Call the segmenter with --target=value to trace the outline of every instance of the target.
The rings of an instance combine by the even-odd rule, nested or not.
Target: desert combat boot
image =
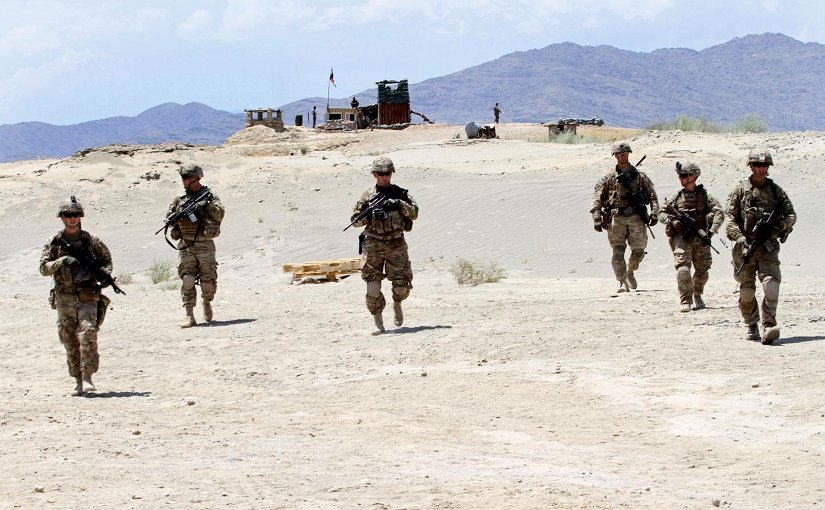
[[[83,387],[83,382],[81,377],[76,377],[76,386],[74,390],[71,394],[73,396],[81,396],[84,394]]]
[[[371,334],[376,335],[380,335],[386,331],[384,326],[382,313],[378,313],[373,315],[374,320],[376,328],[376,330]]]
[[[623,281],[619,281],[619,286],[616,292],[619,293],[629,292],[630,290],[628,284],[626,280],[621,280]]]
[[[404,318],[402,309],[401,302],[394,302],[393,306],[394,312],[394,324],[397,326],[402,326]]]
[[[211,306],[211,302],[206,300],[202,300],[203,317],[206,322],[211,322],[213,319],[213,311]]]
[[[760,339],[759,329],[757,324],[752,324],[747,326],[748,331],[746,335],[746,340],[755,341],[761,340]]]
[[[707,308],[702,298],[701,294],[694,294],[693,298],[694,300],[693,310],[699,310]]]
[[[637,287],[637,282],[633,271],[628,271],[626,276],[626,280],[629,287],[629,289],[634,289],[634,291]]]
[[[89,391],[93,392],[97,390],[92,380],[91,374],[87,373],[84,371],[82,379],[82,382],[85,384],[84,389],[85,387],[84,391]]]
[[[185,308],[186,314],[183,320],[181,321],[180,326],[182,328],[189,328],[195,326],[197,323],[194,316],[194,306],[188,305]]]
[[[780,337],[780,329],[776,326],[770,326],[764,328],[764,333],[761,339],[761,343],[764,345],[770,345],[776,340]]]

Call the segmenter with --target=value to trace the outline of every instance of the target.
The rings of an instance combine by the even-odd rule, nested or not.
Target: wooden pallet
[[[283,265],[283,273],[292,273],[292,283],[303,283],[307,281],[319,279],[325,279],[330,282],[334,282],[343,277],[360,272],[361,257],[355,257],[353,258],[348,258],[297,263],[288,263]]]

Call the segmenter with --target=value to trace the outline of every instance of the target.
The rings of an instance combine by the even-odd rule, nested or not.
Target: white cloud
[[[14,56],[30,56],[38,54],[58,48],[60,44],[58,36],[38,26],[30,25],[26,25],[13,28],[0,37],[0,54]]]
[[[185,38],[192,38],[201,34],[210,32],[210,28],[214,25],[214,17],[209,11],[202,9],[198,9],[178,25],[177,30],[177,34]]]

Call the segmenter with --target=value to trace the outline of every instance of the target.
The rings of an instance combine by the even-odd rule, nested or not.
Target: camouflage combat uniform
[[[211,200],[208,204],[206,210],[198,215],[197,221],[193,222],[188,218],[183,218],[171,228],[170,237],[178,242],[177,247],[179,251],[178,275],[184,282],[181,288],[181,296],[184,307],[195,307],[197,295],[195,287],[187,284],[187,276],[194,278],[201,286],[202,300],[207,303],[211,302],[214,298],[217,288],[218,275],[217,270],[216,249],[214,240],[220,233],[220,223],[223,219],[225,212],[224,208],[218,196],[213,191]],[[167,216],[179,211],[181,204],[194,195],[202,193],[207,187],[203,185],[197,193],[188,193],[174,198],[168,210]]]
[[[366,282],[377,281],[387,278],[392,284],[392,294],[394,302],[400,302],[408,297],[412,284],[413,275],[409,258],[407,245],[403,233],[411,228],[412,221],[418,217],[419,207],[407,190],[392,184],[387,190],[376,186],[364,192],[359,199],[354,209],[354,217],[361,212],[375,195],[382,193],[390,198],[399,200],[398,210],[383,211],[384,215],[377,215],[368,216],[353,225],[357,227],[365,226],[362,252],[361,275]],[[367,294],[366,305],[372,315],[381,314],[387,302],[380,291],[377,297]]]
[[[636,288],[634,275],[645,255],[648,240],[647,231],[648,225],[638,210],[633,207],[631,200],[632,194],[641,194],[651,208],[650,225],[656,224],[659,209],[658,198],[652,182],[645,173],[639,171],[629,162],[623,171],[617,165],[598,181],[595,187],[590,212],[597,230],[608,229],[608,241],[613,250],[612,265],[615,277],[620,283],[620,292],[626,281],[631,281],[630,288]],[[613,147],[614,156],[620,151],[631,152],[627,144],[622,143]],[[602,208],[609,210],[609,223],[603,224]],[[630,245],[631,255],[625,263],[625,249]]]
[[[711,237],[718,231],[724,220],[724,213],[718,200],[707,192],[701,184],[692,191],[682,189],[667,198],[658,217],[661,224],[665,225],[670,247],[674,257],[674,265],[677,271],[677,282],[681,305],[684,311],[689,311],[691,304],[696,308],[704,308],[704,302],[701,297],[709,277],[709,270],[712,265],[711,247],[700,238],[696,230],[701,230]],[[688,214],[695,221],[695,231],[686,231],[681,224],[678,229],[672,226],[676,216],[667,212],[671,204],[680,212]],[[695,272],[691,276],[691,264]]]
[[[58,330],[60,341],[65,346],[69,374],[76,379],[83,377],[88,378],[98,371],[99,365],[97,334],[100,320],[98,308],[106,298],[101,296],[101,287],[92,271],[85,271],[78,267],[69,267],[60,263],[60,259],[81,252],[91,253],[101,264],[101,269],[111,275],[112,263],[110,251],[102,241],[82,229],[78,234],[70,237],[62,231],[49,238],[41,254],[39,268],[41,275],[53,277],[53,286],[50,299],[52,307],[58,311]],[[60,243],[61,238],[67,241],[72,248],[68,249]]]
[[[780,241],[783,243],[796,221],[796,214],[790,199],[783,189],[777,185],[770,178],[766,178],[763,187],[753,186],[750,177],[738,182],[733,188],[728,198],[726,214],[728,221],[726,229],[727,237],[734,242],[732,263],[735,271],[743,264],[743,242],[754,243],[752,230],[757,221],[770,215],[772,211],[777,210],[778,223],[767,242],[757,247],[753,256],[735,278],[740,285],[739,308],[745,324],[749,326],[756,326],[760,320],[760,314],[755,295],[755,281],[757,274],[763,288],[764,296],[761,305],[761,321],[766,333],[777,326],[776,315],[781,278],[779,254],[780,250]],[[763,343],[771,343],[778,335],[778,330],[775,338],[763,338]]]

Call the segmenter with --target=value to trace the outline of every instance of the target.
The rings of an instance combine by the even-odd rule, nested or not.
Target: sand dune
[[[639,292],[616,296],[605,235],[593,232],[588,210],[594,182],[612,165],[608,144],[565,145],[536,142],[547,135],[542,126],[503,124],[497,140],[467,141],[459,126],[415,126],[403,131],[317,133],[297,128],[278,135],[256,129],[238,133],[220,147],[133,148],[125,153],[105,149],[59,161],[30,161],[0,165],[0,285],[2,361],[0,431],[6,475],[0,483],[1,508],[376,508],[704,508],[716,501],[724,508],[810,508],[825,501],[822,483],[825,423],[823,352],[823,233],[816,220],[825,196],[820,167],[825,141],[823,133],[718,134],[642,133],[632,135],[633,157],[653,179],[661,200],[676,189],[674,162],[693,160],[702,167],[705,186],[722,201],[735,181],[746,175],[745,156],[751,145],[768,145],[776,157],[770,174],[790,193],[800,220],[782,251],[783,277],[779,314],[784,337],[771,348],[743,340],[729,255],[719,241],[703,311],[679,315],[674,271],[662,226],[657,226],[639,276]],[[409,189],[422,211],[408,239],[415,277],[404,326],[374,338],[358,276],[333,284],[291,285],[283,263],[357,256],[357,231],[342,232],[358,195],[373,184],[367,166],[377,154],[389,154],[398,170],[392,182]],[[53,312],[46,303],[50,281],[36,273],[42,243],[60,227],[56,204],[73,193],[87,206],[83,226],[112,248],[116,275],[132,275],[100,331],[99,396],[73,399]],[[182,312],[176,283],[151,284],[149,266],[176,256],[156,232],[172,197],[180,191],[177,164],[198,161],[228,210],[217,245],[220,277],[213,325],[185,330],[176,328]],[[457,286],[447,270],[459,257],[499,263],[509,274],[502,282],[474,287]]]

